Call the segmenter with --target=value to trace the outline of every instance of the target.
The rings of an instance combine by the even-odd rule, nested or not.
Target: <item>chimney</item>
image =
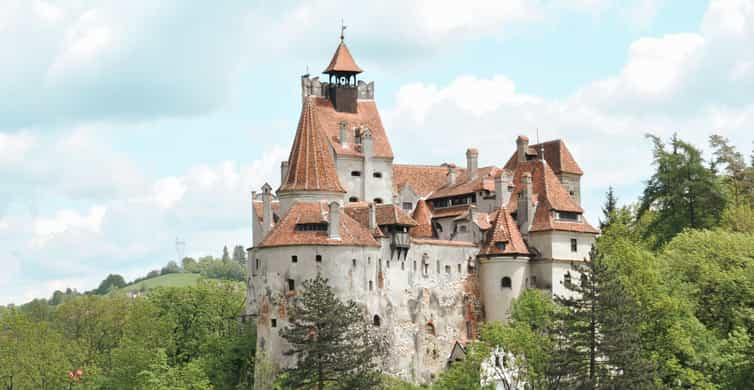
[[[467,164],[467,175],[470,181],[476,178],[478,165],[478,157],[479,153],[477,149],[473,148],[469,148],[466,152]]]
[[[373,154],[373,142],[371,130],[367,126],[362,126],[360,130],[362,146],[362,152],[365,157],[371,157]]]
[[[448,164],[447,185],[451,186],[456,184],[456,166],[453,164]]]
[[[288,170],[289,162],[287,161],[282,161],[281,164],[281,185],[285,183]]]
[[[271,229],[273,222],[273,215],[271,201],[272,195],[271,190],[272,190],[271,186],[266,182],[262,187],[263,214],[262,225],[262,231],[265,236]]]
[[[529,143],[529,139],[525,136],[521,135],[516,138],[517,150],[517,158],[519,163],[526,161],[526,153],[528,149]]]
[[[339,131],[340,129],[339,137],[339,141],[342,147],[344,148],[348,148],[348,123],[345,121],[341,121],[339,124]]]
[[[369,213],[368,226],[370,231],[374,231],[377,227],[376,216],[376,207],[374,203],[370,203],[368,207],[369,209]]]
[[[517,219],[517,223],[522,234],[527,235],[533,218],[533,208],[530,206],[532,193],[532,183],[531,174],[525,171],[522,175],[522,189],[518,200]]]
[[[340,212],[341,212],[339,203],[336,201],[334,201],[329,204],[328,223],[328,238],[335,240],[340,240],[339,230]]]
[[[504,194],[505,188],[505,184],[503,180],[503,176],[502,171],[499,176],[495,177],[495,198],[496,208],[500,208],[505,207],[506,200]]]

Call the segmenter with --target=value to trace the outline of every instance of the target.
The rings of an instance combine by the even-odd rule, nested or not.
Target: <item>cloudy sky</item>
[[[250,244],[250,191],[268,180],[275,187],[279,182],[279,161],[287,156],[300,108],[299,76],[308,70],[314,74],[324,69],[337,44],[341,17],[347,23],[346,39],[367,80],[376,80],[376,96],[396,157],[400,163],[463,163],[466,147],[479,147],[481,164],[503,164],[514,148],[516,134],[565,139],[584,170],[582,192],[589,219],[596,221],[604,191],[613,184],[623,202],[635,201],[650,172],[650,143],[642,136],[648,132],[666,137],[674,132],[702,147],[713,131],[728,137],[748,155],[754,135],[754,0],[675,1],[641,0],[635,2],[590,0],[420,1],[410,5],[403,0],[360,3],[346,0],[282,1],[256,5],[247,0],[215,2],[87,0],[0,0],[0,265],[0,305],[50,295],[54,289],[95,287],[108,273],[120,273],[131,280],[176,258],[175,239],[185,240],[187,256],[220,255],[223,245]]]

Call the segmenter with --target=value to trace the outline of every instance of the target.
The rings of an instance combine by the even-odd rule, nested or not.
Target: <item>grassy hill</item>
[[[141,281],[125,287],[119,291],[131,292],[135,292],[143,290],[148,290],[160,287],[183,287],[193,285],[202,277],[200,274],[188,273],[175,273],[173,274],[169,274]]]

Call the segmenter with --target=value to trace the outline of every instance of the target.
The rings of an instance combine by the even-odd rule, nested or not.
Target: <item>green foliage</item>
[[[246,266],[246,252],[243,246],[239,245],[238,245],[234,247],[232,261],[236,262],[242,266]]]
[[[484,389],[480,383],[480,367],[481,363],[490,353],[490,349],[488,345],[481,342],[469,344],[466,349],[466,355],[464,360],[458,362],[454,362],[446,371],[442,373],[433,387],[440,390],[471,390]]]
[[[166,266],[161,269],[160,273],[161,275],[165,275],[173,273],[178,273],[182,271],[175,261],[170,261]]]
[[[617,203],[618,199],[614,192],[613,186],[609,186],[608,192],[606,193],[606,197],[605,202],[602,208],[603,217],[600,220],[600,230],[603,230],[609,226],[615,214],[618,209]]]
[[[136,388],[146,390],[177,390],[182,389],[211,390],[213,387],[208,378],[206,373],[202,370],[200,361],[193,361],[189,362],[184,365],[173,366],[168,363],[168,357],[164,350],[158,350],[149,365],[148,369],[143,371],[138,374],[138,382]]]
[[[686,228],[701,229],[716,226],[719,221],[725,205],[725,200],[714,172],[705,166],[700,150],[674,136],[671,140],[670,150],[666,150],[666,146],[659,137],[648,135],[654,145],[654,163],[656,171],[648,182],[643,194],[639,215],[653,209],[656,214],[649,225],[658,240],[657,244],[663,244]]]
[[[102,295],[106,294],[112,290],[122,288],[126,286],[126,283],[124,279],[121,275],[114,274],[110,274],[100,283],[99,287],[95,291],[96,294]]]
[[[206,277],[215,279],[219,279],[241,281],[245,281],[247,277],[246,269],[240,263],[230,260],[214,260],[203,265],[201,269],[201,274]]]
[[[284,354],[295,357],[296,363],[294,367],[286,370],[282,382],[283,386],[296,389],[300,388],[365,389],[377,388],[381,381],[381,364],[387,350],[387,343],[384,335],[377,327],[373,327],[363,311],[353,301],[341,302],[334,294],[324,278],[318,275],[315,279],[304,281],[302,294],[296,297],[289,313],[289,322],[279,333],[291,346]]]

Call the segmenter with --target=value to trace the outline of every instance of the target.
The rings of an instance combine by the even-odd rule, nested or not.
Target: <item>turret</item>
[[[529,140],[526,136],[521,135],[516,138],[517,150],[517,159],[519,163],[527,161],[526,154],[528,150]]]
[[[467,166],[467,175],[469,180],[475,179],[477,175],[478,162],[478,158],[479,154],[478,150],[474,148],[470,148],[466,150]]]

